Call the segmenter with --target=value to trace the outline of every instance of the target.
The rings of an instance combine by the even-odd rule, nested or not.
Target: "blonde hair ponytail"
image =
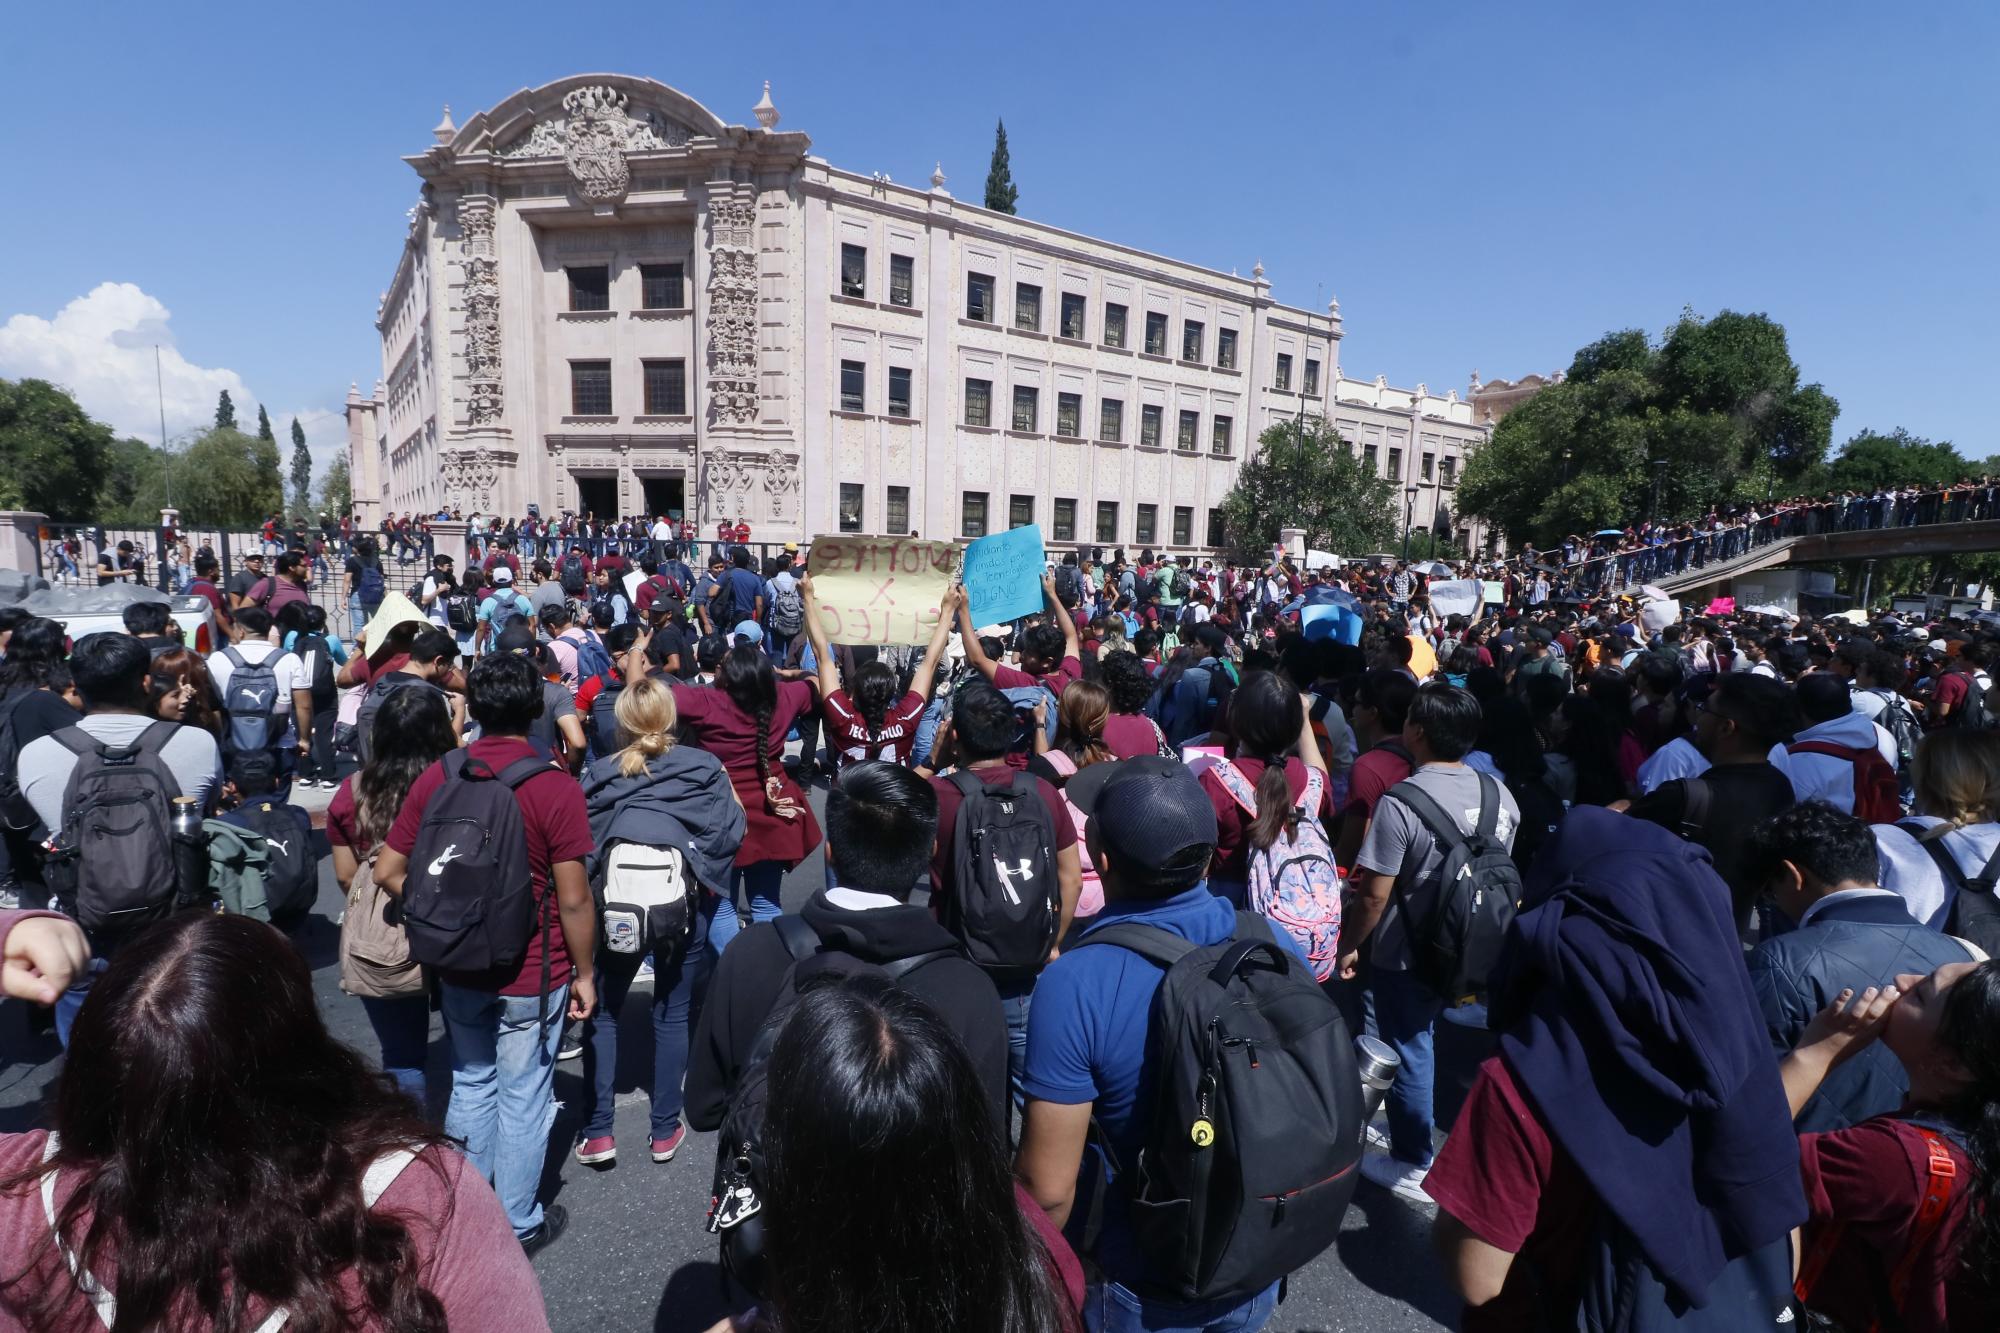
[[[651,759],[666,753],[675,743],[677,712],[671,688],[652,677],[642,677],[627,684],[618,697],[614,710],[619,736],[627,743],[619,753],[619,768],[622,775],[633,778],[645,772]]]
[[[1946,821],[1919,834],[1920,842],[1941,836],[1956,829],[1993,820],[2000,801],[2000,733],[1949,729],[1932,732],[1920,739],[1911,765],[1916,810]]]

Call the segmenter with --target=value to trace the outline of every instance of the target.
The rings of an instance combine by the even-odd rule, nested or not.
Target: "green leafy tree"
[[[201,435],[174,462],[174,494],[187,524],[196,527],[251,527],[281,510],[283,499],[276,444],[235,430],[215,429]]]
[[[996,123],[996,137],[985,187],[985,205],[987,209],[1012,215],[1016,212],[1017,192],[1012,180],[1008,142],[1003,120]]]
[[[1513,540],[1550,545],[1566,534],[1656,517],[1682,518],[1737,499],[1790,493],[1815,476],[1826,454],[1839,404],[1817,384],[1801,385],[1782,327],[1764,315],[1725,311],[1706,321],[1686,311],[1656,347],[1638,330],[1615,331],[1579,350],[1563,383],[1544,389],[1499,422],[1492,439],[1469,457],[1457,496],[1464,513],[1482,515]]]
[[[1974,474],[1978,469],[1948,442],[1933,442],[1899,427],[1888,435],[1866,430],[1850,438],[1826,469],[1827,484],[1835,490],[1873,491],[1877,487],[1949,483]]]
[[[291,508],[300,516],[310,517],[312,460],[307,446],[305,432],[295,416],[291,424],[292,453],[290,463],[290,479],[293,499]]]
[[[236,430],[237,422],[235,408],[229,391],[225,389],[220,393],[215,416],[215,429],[220,430]]]
[[[275,435],[266,408],[260,403],[258,410],[258,419],[257,438],[275,442]]]
[[[352,492],[349,466],[346,454],[336,454],[322,477],[320,492],[320,509],[336,519],[352,510]]]
[[[99,492],[113,442],[110,428],[88,417],[70,394],[45,380],[29,379],[16,382],[0,380],[0,508],[25,509],[64,519],[95,519]]]
[[[1275,422],[1260,435],[1256,450],[1241,466],[1234,486],[1221,505],[1226,539],[1236,559],[1264,561],[1281,528],[1303,528],[1309,547],[1351,557],[1381,551],[1400,533],[1392,485],[1366,465],[1335,429],[1321,418],[1309,416],[1302,421]]]

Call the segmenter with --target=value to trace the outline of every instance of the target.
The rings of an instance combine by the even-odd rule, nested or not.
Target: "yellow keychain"
[[[1205,1148],[1211,1145],[1214,1139],[1214,1130],[1211,1122],[1207,1118],[1203,1117],[1195,1120],[1191,1128],[1191,1139],[1198,1148]]]

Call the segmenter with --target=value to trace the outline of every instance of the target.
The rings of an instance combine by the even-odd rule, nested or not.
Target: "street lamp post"
[[[1402,560],[1408,562],[1414,501],[1419,489],[1417,485],[1412,484],[1405,486],[1406,510],[1402,549]]]
[[[1661,490],[1665,470],[1669,460],[1655,458],[1652,462],[1654,474],[1649,520],[1657,523],[1659,515]]]

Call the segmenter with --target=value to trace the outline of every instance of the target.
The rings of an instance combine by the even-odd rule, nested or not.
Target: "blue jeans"
[[[1008,1034],[1008,1078],[1011,1098],[1018,1111],[1024,1106],[1024,1088],[1023,1083],[1029,1014],[1034,980],[1010,981],[998,984],[1003,1014]]]
[[[1274,1284],[1246,1302],[1232,1303],[1224,1301],[1175,1304],[1143,1299],[1117,1282],[1106,1280],[1101,1286],[1090,1288],[1085,1297],[1084,1322],[1090,1333],[1255,1333],[1267,1324],[1277,1304],[1278,1284]]]
[[[445,1122],[445,1133],[464,1142],[466,1158],[493,1186],[517,1236],[526,1237],[541,1225],[544,1211],[536,1196],[556,1108],[553,1087],[555,1059],[569,987],[559,985],[547,996],[547,1022],[537,1025],[541,996],[504,996],[443,982],[442,1005],[452,1049],[453,1081]]]
[[[54,1014],[57,1036],[62,1047],[67,1051],[71,1031],[77,1015],[94,982],[105,970],[108,964],[107,957],[101,947],[93,944],[93,955],[82,975],[58,997],[54,1006]]]
[[[1401,1163],[1425,1166],[1432,1160],[1434,1133],[1433,1094],[1435,1064],[1432,1024],[1443,1009],[1443,1001],[1410,971],[1375,968],[1363,1001],[1369,1029],[1396,1051],[1402,1065],[1384,1101],[1391,1139],[1391,1156]]]
[[[406,1095],[423,1107],[428,1105],[426,1071],[429,1034],[429,996],[421,994],[391,997],[361,997],[361,1003],[380,1046],[382,1068]]]
[[[705,985],[713,963],[707,948],[717,897],[702,893],[703,904],[696,914],[690,934],[675,951],[653,951],[655,971],[652,1012],[655,1045],[653,1085],[651,1093],[651,1131],[653,1139],[669,1139],[680,1126],[694,1002]],[[600,948],[598,953],[599,1007],[588,1023],[588,1037],[583,1056],[585,1082],[592,1088],[592,1109],[582,1136],[588,1139],[612,1134],[614,1122],[618,1019],[643,956],[611,953]]]
[[[737,887],[742,886],[749,893],[752,923],[772,920],[781,914],[780,891],[784,870],[779,862],[763,861],[735,868],[730,894],[720,896],[709,934],[710,949],[718,958],[730,941],[745,928],[736,900]]]

